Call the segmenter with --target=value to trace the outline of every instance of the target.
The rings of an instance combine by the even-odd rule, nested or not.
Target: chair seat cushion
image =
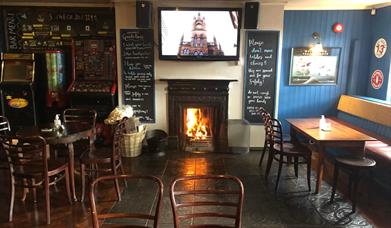
[[[365,145],[365,152],[378,158],[380,159],[378,160],[387,164],[391,165],[391,145],[381,141],[367,141]]]
[[[111,148],[97,148],[97,149],[87,152],[83,153],[80,158],[82,163],[86,164],[97,163],[110,163],[112,158],[112,152]]]

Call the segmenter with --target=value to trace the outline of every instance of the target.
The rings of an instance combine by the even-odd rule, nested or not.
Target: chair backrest
[[[172,209],[174,217],[174,227],[179,228],[182,224],[187,227],[189,223],[193,223],[190,225],[210,225],[206,227],[224,227],[216,223],[221,222],[225,225],[230,224],[237,228],[241,227],[242,211],[243,204],[244,188],[242,182],[237,177],[226,175],[206,175],[202,176],[190,176],[180,177],[176,179],[171,183],[170,194]]]
[[[95,128],[97,113],[95,110],[91,109],[83,109],[72,108],[68,109],[65,109],[63,113],[63,117],[64,123],[81,123],[90,124]]]
[[[0,134],[5,135],[7,135],[11,130],[10,125],[8,119],[4,116],[0,116]]]
[[[128,123],[126,123],[130,120],[126,117],[124,117],[117,125],[115,128],[113,138],[112,149],[113,155],[112,153],[113,162],[116,158],[121,157],[122,153],[123,141],[123,134],[128,133]]]
[[[44,138],[38,136],[22,138],[18,137],[5,137],[1,136],[1,141],[3,149],[7,157],[11,174],[16,178],[23,178],[23,174],[42,174],[46,181],[48,177],[48,165],[47,161],[49,157],[49,152],[47,144]]]
[[[148,175],[112,175],[108,176],[103,176],[96,179],[91,185],[90,198],[90,202],[92,217],[93,228],[99,228],[99,219],[104,219],[127,218],[132,219],[153,221],[153,226],[154,228],[158,227],[160,212],[161,208],[161,204],[163,193],[163,184],[161,180],[157,177]],[[136,213],[124,213],[126,212],[116,213],[110,211],[110,213],[98,213],[96,200],[95,193],[95,189],[99,182],[106,181],[118,180],[119,179],[126,179],[128,182],[132,180],[137,181],[149,181],[155,184],[157,188],[157,195],[153,192],[153,203],[147,213],[140,212]],[[141,188],[140,191],[146,191],[143,187],[144,185],[139,186],[138,184],[132,185],[128,183],[128,185],[133,187],[138,186]],[[141,199],[134,199],[134,201],[128,201],[131,202],[144,201],[145,203],[145,198]],[[129,207],[133,207],[130,204]],[[125,225],[122,222],[121,225]],[[138,194],[134,194],[137,196]],[[152,210],[154,207],[154,211]]]
[[[268,131],[269,131],[272,148],[278,148],[281,150],[283,150],[283,133],[281,124],[279,120],[274,118],[271,118],[268,127]],[[274,145],[278,145],[278,147],[274,147]]]

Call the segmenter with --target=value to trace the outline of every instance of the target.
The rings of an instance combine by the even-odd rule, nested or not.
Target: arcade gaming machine
[[[117,104],[116,89],[116,72],[115,49],[114,40],[92,40],[82,40],[74,41],[73,50],[73,80],[68,89],[68,93],[70,94],[70,102],[72,107],[87,108],[95,109],[98,114],[97,121],[102,122],[114,108]]]
[[[34,54],[27,54],[1,53],[1,80],[0,84],[1,92],[2,115],[7,117],[13,129],[16,130],[22,126],[33,125],[37,125],[37,112],[35,86],[35,63]]]
[[[115,45],[115,39],[109,40],[87,39],[89,40],[82,40],[74,41],[73,46],[73,80],[68,89],[71,107],[78,108],[85,108],[97,110],[97,122],[96,126],[97,138],[97,143],[110,144],[111,138],[110,127],[103,124],[103,121],[115,107],[117,105],[116,82],[117,77],[116,70]]]

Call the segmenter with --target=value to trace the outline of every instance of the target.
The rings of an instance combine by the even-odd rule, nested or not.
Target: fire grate
[[[187,152],[198,153],[202,153],[213,152],[214,150],[213,137],[207,137],[204,139],[196,139],[189,137],[187,137],[185,141],[185,145],[183,150]]]

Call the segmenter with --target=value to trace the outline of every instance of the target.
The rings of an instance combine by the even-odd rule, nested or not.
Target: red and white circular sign
[[[382,85],[384,80],[382,71],[380,70],[375,70],[372,75],[371,78],[371,84],[374,89],[378,89],[381,88]]]
[[[376,41],[374,49],[374,53],[377,58],[381,58],[385,55],[387,48],[387,43],[385,39],[384,38],[380,38]]]

